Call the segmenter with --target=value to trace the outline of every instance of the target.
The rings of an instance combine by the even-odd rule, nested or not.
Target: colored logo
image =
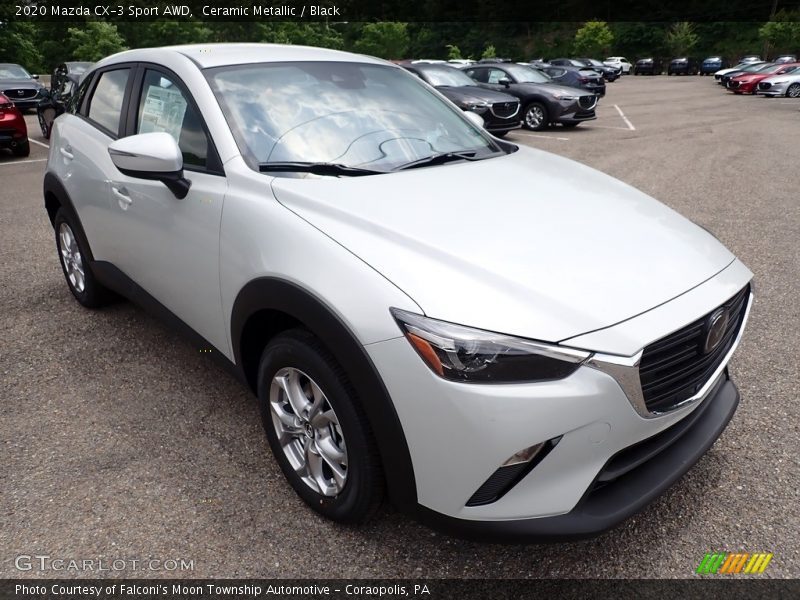
[[[773,557],[773,553],[722,553],[707,553],[697,568],[696,573],[701,574],[737,574],[741,573],[752,574],[762,574]]]

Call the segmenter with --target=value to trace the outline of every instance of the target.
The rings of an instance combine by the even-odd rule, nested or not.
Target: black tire
[[[377,448],[371,428],[345,371],[317,338],[305,329],[293,329],[280,334],[270,341],[262,354],[258,374],[258,396],[263,426],[271,449],[283,473],[295,491],[313,510],[330,519],[344,523],[363,523],[371,517],[381,504],[384,494],[384,477]],[[273,379],[282,369],[295,369],[318,386],[338,421],[341,436],[346,442],[346,476],[342,489],[334,496],[324,495],[305,482],[292,466],[279,440],[270,405],[270,396]],[[310,421],[296,426],[307,431]],[[312,431],[310,439],[316,441],[316,433]]]
[[[108,304],[116,298],[114,294],[97,281],[91,269],[88,259],[88,245],[81,235],[70,217],[63,209],[59,209],[54,220],[54,226],[57,250],[59,259],[68,287],[77,301],[86,308],[99,308]],[[68,228],[69,235],[78,251],[78,256],[83,272],[83,285],[79,286],[70,276],[62,249],[62,232],[66,233],[61,226]]]
[[[510,132],[508,131],[498,131],[496,132],[490,132],[492,135],[498,138],[503,138]]]
[[[546,129],[549,124],[549,116],[547,108],[545,105],[539,102],[532,102],[525,106],[523,113],[523,127],[533,131],[541,131]],[[537,124],[533,124],[533,119],[529,119],[529,112],[540,110],[542,115],[541,121]]]
[[[16,145],[12,149],[14,156],[19,157],[28,157],[30,154],[30,142],[26,139],[25,141]]]
[[[573,129],[577,127],[580,123],[575,122],[573,123],[562,123],[562,126],[567,129]]]

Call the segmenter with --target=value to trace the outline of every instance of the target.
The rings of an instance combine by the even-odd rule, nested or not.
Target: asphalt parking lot
[[[728,95],[708,77],[626,77],[609,85],[595,121],[571,130],[511,133],[507,139],[555,152],[600,169],[652,195],[715,233],[755,273],[756,301],[744,340],[730,366],[743,398],[734,419],[710,452],[675,486],[636,517],[594,540],[542,547],[490,545],[457,540],[432,531],[385,506],[367,527],[351,528],[328,523],[308,510],[286,484],[266,445],[255,401],[239,383],[183,340],[131,304],[121,303],[99,312],[86,311],[72,299],[61,273],[40,190],[47,152],[33,115],[26,116],[33,143],[30,158],[20,159],[0,150],[0,306],[2,394],[0,428],[0,577],[77,576],[77,572],[17,570],[18,555],[46,555],[62,559],[193,560],[193,571],[134,571],[131,567],[114,574],[130,576],[253,577],[619,577],[634,578],[691,577],[705,552],[771,552],[775,555],[762,577],[800,577],[800,301],[800,215],[797,141],[800,137],[800,101]]]

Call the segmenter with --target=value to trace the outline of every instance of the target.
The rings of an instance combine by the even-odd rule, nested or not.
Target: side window
[[[489,73],[488,83],[493,84],[497,84],[503,79],[510,79],[510,77],[503,71],[499,69],[491,69]]]
[[[72,114],[76,114],[80,107],[91,82],[92,78],[91,76],[87,76],[80,84],[77,88],[77,91],[67,100],[66,107],[66,111]]]
[[[482,83],[488,83],[488,73],[487,69],[471,69],[466,71],[467,75],[476,81]]]
[[[165,132],[170,134],[176,141],[182,153],[184,164],[199,167],[206,167],[209,143],[200,118],[191,104],[187,102],[183,92],[165,75],[157,71],[148,69],[145,74],[139,103],[136,133]]]
[[[88,118],[115,135],[119,133],[120,118],[125,90],[130,72],[130,68],[101,72],[99,80],[90,101],[88,112]]]

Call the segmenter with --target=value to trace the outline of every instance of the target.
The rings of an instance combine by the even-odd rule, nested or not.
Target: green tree
[[[68,29],[68,36],[75,49],[74,56],[77,60],[97,61],[107,56],[127,49],[124,38],[119,33],[115,25],[101,21],[92,21],[79,28],[75,27]]]
[[[462,59],[462,54],[459,47],[457,45],[449,44],[446,47],[448,51],[447,60],[457,60]]]
[[[574,51],[577,55],[591,57],[601,57],[609,52],[614,41],[614,35],[606,22],[602,21],[588,21],[576,32],[573,45]]]
[[[692,49],[696,46],[699,40],[699,36],[695,31],[695,27],[692,23],[686,22],[676,22],[666,34],[665,43],[673,56],[684,55],[690,53]]]
[[[0,21],[0,61],[17,63],[34,72],[43,70],[43,58],[36,41],[37,28],[35,23],[22,21]]]
[[[366,24],[363,28],[361,36],[355,43],[354,47],[357,52],[389,59],[401,59],[405,57],[410,41],[407,29],[407,23],[395,22],[378,22]]]
[[[497,54],[496,50],[494,45],[488,44],[484,49],[480,58],[485,59],[496,58]]]
[[[759,37],[768,45],[780,52],[794,52],[800,48],[800,11],[792,12],[787,12],[782,10],[777,13],[773,20],[763,24],[759,29]]]

